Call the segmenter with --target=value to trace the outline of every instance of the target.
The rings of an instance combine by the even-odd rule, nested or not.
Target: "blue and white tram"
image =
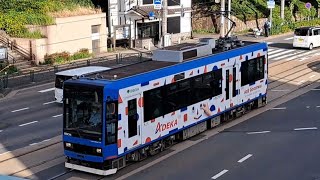
[[[101,175],[113,174],[125,166],[128,161],[139,161],[150,155],[158,153],[171,145],[176,141],[183,140],[216,126],[224,122],[240,116],[246,111],[265,105],[267,92],[267,43],[253,43],[245,42],[243,46],[224,51],[216,48],[209,42],[198,44],[182,44],[154,51],[152,60],[112,69],[100,73],[99,78],[93,76],[69,80],[64,83],[64,94],[63,133],[64,151],[67,158],[65,167]]]

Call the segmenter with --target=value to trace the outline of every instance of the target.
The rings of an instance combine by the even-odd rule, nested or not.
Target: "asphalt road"
[[[10,151],[44,141],[49,139],[62,133],[62,107],[60,104],[54,103],[54,92],[52,89],[53,83],[25,89],[20,91],[12,97],[0,101],[0,154],[5,152]]]
[[[128,178],[128,180],[150,180],[173,180],[180,179],[189,180],[200,179],[243,180],[253,179],[266,180],[274,179],[289,180],[315,180],[320,178],[320,154],[318,153],[320,148],[320,120],[320,86],[318,91],[311,91],[299,97],[261,114],[227,130],[173,156]]]

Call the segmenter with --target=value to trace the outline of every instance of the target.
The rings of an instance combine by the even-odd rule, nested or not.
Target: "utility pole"
[[[158,30],[162,32],[160,38],[161,36],[160,43],[161,48],[164,44],[164,35],[168,34],[167,33],[167,22],[168,6],[168,1],[166,0],[161,0],[163,1],[162,4],[162,23],[161,21],[162,26],[161,29]]]
[[[225,12],[225,0],[221,0],[221,12],[220,21],[221,19],[220,24],[220,36],[223,37],[225,36],[225,25],[224,27],[225,20],[224,16]]]
[[[285,0],[281,0],[280,14],[281,19],[285,20],[284,19],[284,10],[285,4]]]
[[[231,0],[228,0],[228,32],[230,30],[231,26]],[[231,34],[231,33],[229,33],[228,35],[230,38]]]

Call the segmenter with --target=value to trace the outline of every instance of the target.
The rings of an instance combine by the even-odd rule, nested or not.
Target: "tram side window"
[[[162,91],[163,87],[162,88],[158,88],[154,89],[144,92],[144,121],[146,122],[150,120],[158,117],[162,115],[163,115],[163,95]]]
[[[190,84],[190,79],[168,85],[165,89],[166,89],[165,107],[165,111],[164,114],[166,114],[177,110],[183,107],[185,107],[189,105],[190,103],[191,89]]]
[[[242,62],[241,69],[241,86],[254,83],[254,82],[264,78],[264,56],[262,57],[257,58],[250,60],[248,60],[244,62]]]
[[[106,145],[112,144],[116,143],[117,135],[117,124],[118,120],[117,117],[118,113],[117,108],[117,102],[108,102],[106,105],[106,130],[105,137]]]

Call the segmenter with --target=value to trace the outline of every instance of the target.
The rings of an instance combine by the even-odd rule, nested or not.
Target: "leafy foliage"
[[[81,49],[77,52],[72,55],[70,55],[70,53],[65,51],[60,53],[54,53],[49,55],[45,55],[44,60],[45,60],[43,64],[48,64],[52,65],[57,64],[61,64],[69,62],[73,60],[83,59],[88,58],[92,56],[89,52],[89,50],[85,48]]]
[[[53,18],[48,13],[62,11],[66,9],[71,10],[75,10],[79,7],[93,7],[93,3],[89,0],[0,0],[0,28],[6,31],[10,35],[16,37],[41,38],[43,36],[37,32],[30,33],[24,25],[49,25],[54,23]]]

